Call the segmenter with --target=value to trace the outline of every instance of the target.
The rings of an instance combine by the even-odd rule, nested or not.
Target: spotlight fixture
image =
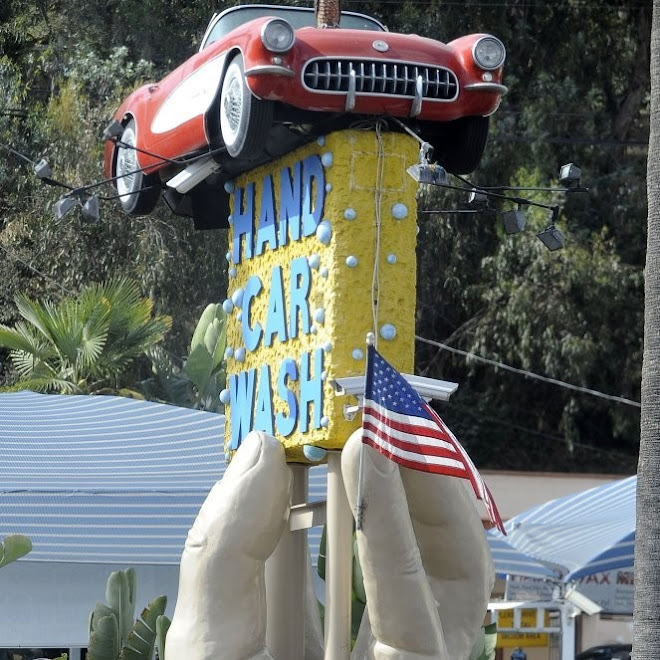
[[[522,209],[520,208],[507,210],[502,213],[502,218],[505,231],[508,235],[520,233],[526,225],[526,218]]]
[[[99,218],[99,201],[98,197],[94,196],[89,196],[82,206],[82,214],[85,219],[92,223],[98,222]]]
[[[549,251],[555,251],[564,247],[564,236],[560,230],[556,228],[554,224],[549,226],[549,227],[537,234],[537,236]]]
[[[124,130],[124,126],[118,121],[113,119],[110,123],[105,129],[102,136],[104,141],[114,138],[119,138],[122,134]]]
[[[597,603],[587,597],[578,591],[575,585],[573,585],[566,590],[564,597],[566,601],[570,603],[580,611],[589,616],[597,614],[601,612],[603,608]]]
[[[559,180],[561,184],[567,188],[575,188],[580,186],[581,169],[572,163],[564,164],[560,169]]]
[[[61,198],[54,204],[53,211],[54,215],[57,220],[61,220],[76,204],[76,200],[71,197],[66,196]]]
[[[430,158],[434,148],[427,142],[423,142],[420,148],[419,155],[419,162],[407,168],[407,173],[417,182],[422,184],[439,185],[443,185],[447,183],[447,172],[442,166],[430,163]]]
[[[416,181],[421,184],[440,185],[447,183],[447,174],[445,169],[441,166],[437,164],[424,163],[420,163],[412,166],[407,169],[408,174]]]
[[[488,206],[488,195],[483,191],[475,188],[470,191],[468,199],[468,203],[470,207],[477,208],[484,208]]]
[[[39,179],[50,179],[52,176],[52,171],[48,162],[46,159],[42,159],[34,165],[34,172]]]

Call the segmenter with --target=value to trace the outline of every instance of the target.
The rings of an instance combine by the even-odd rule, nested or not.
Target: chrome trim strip
[[[349,75],[348,89],[345,106],[345,111],[350,112],[354,110],[356,102],[356,73],[351,64]]]
[[[411,106],[410,117],[417,117],[421,113],[423,96],[423,80],[421,75],[418,75],[416,79],[415,86],[415,95]]]
[[[504,85],[496,83],[488,83],[484,82],[482,83],[472,83],[464,86],[462,89],[472,91],[488,91],[497,92],[504,95],[508,92],[508,88]]]
[[[244,75],[261,75],[265,74],[276,75],[281,75],[289,77],[295,77],[295,72],[286,67],[277,65],[259,65],[244,71]]]

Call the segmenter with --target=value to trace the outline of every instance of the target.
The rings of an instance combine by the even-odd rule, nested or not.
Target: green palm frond
[[[15,299],[16,304],[20,315],[42,334],[46,338],[53,341],[49,325],[49,318],[53,305],[47,302],[39,302],[31,299],[24,294],[18,294]]]
[[[152,302],[143,296],[137,283],[119,276],[105,283],[88,285],[75,297],[65,299],[56,304],[32,300],[24,295],[18,296],[16,302],[23,319],[13,329],[0,325],[0,346],[12,349],[12,359],[21,379],[16,389],[29,387],[38,391],[78,392],[95,390],[110,385],[117,387],[121,376],[135,359],[161,340],[171,326],[171,318],[167,316],[152,316]]]
[[[56,377],[51,378],[45,377],[32,377],[23,379],[13,385],[1,387],[0,392],[14,392],[26,390],[37,392],[55,392],[65,394],[83,394],[86,392],[72,381]]]
[[[21,378],[46,377],[55,377],[59,374],[52,367],[47,360],[32,352],[18,351],[11,351],[10,356],[13,364],[17,372]]]
[[[49,357],[52,352],[48,349],[48,345],[42,337],[38,336],[32,327],[22,322],[18,322],[14,328],[10,328],[0,324],[0,346],[8,349],[33,353],[37,356],[43,358]]]

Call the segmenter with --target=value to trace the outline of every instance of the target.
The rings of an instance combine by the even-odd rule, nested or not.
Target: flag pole
[[[360,446],[358,470],[357,491],[355,516],[356,522],[356,530],[361,530],[362,526],[364,509],[363,504],[363,482],[364,460],[365,444],[361,441]],[[365,393],[366,391],[366,380],[370,365],[370,353],[369,348],[375,344],[375,335],[369,331],[366,337],[367,351],[365,379]]]

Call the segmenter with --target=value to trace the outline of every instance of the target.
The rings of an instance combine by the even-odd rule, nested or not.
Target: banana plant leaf
[[[118,641],[119,635],[116,615],[112,614],[97,618],[93,614],[93,630],[90,635],[88,646],[87,656],[88,660],[116,660],[119,652],[119,645]]]
[[[133,626],[135,618],[136,577],[134,569],[131,568],[112,572],[107,580],[106,591],[106,602],[109,607],[116,612],[118,624],[119,642],[120,647],[124,645],[129,634]]]
[[[13,534],[5,537],[0,544],[0,568],[20,558],[30,552],[32,548],[32,542],[27,536],[19,534]]]
[[[119,660],[151,660],[156,643],[157,631],[157,619],[164,614],[167,601],[166,596],[158,596],[151,601],[141,613],[141,620],[136,621],[119,655]]]
[[[156,644],[158,651],[159,660],[166,660],[165,655],[165,645],[167,633],[171,624],[171,620],[164,614],[156,617]]]
[[[469,657],[469,660],[494,660],[495,656],[495,649],[497,641],[497,631],[496,624],[492,623],[482,628],[472,651]]]
[[[222,307],[217,304],[209,304],[202,314],[194,332],[191,342],[189,355],[184,368],[185,374],[194,384],[197,392],[198,402],[202,408],[208,410],[212,409],[225,380],[224,375],[224,355],[226,344],[226,316]]]

